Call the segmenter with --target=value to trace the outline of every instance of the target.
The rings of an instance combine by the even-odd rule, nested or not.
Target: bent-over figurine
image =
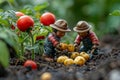
[[[44,46],[44,51],[43,58],[47,61],[53,61],[53,59],[55,56],[56,51],[55,48],[59,48],[60,41],[63,36],[66,34],[64,33],[71,31],[68,27],[67,23],[68,22],[62,19],[57,20],[54,24],[49,25],[53,28],[53,32],[49,34],[45,41]]]
[[[79,46],[82,41],[82,46],[80,47],[79,52],[84,52],[88,53],[89,50],[91,52],[89,53],[98,54],[98,51],[99,41],[96,35],[91,29],[91,25],[89,24],[85,21],[79,21],[76,26],[77,27],[75,27],[72,29],[78,33],[78,34],[74,42],[74,46],[77,47]]]

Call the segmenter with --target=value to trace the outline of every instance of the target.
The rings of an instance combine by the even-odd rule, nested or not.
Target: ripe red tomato
[[[25,14],[21,12],[15,12],[15,13],[17,17],[24,16]]]
[[[11,29],[14,30],[15,30],[15,26],[13,25],[11,25]]]
[[[17,21],[17,26],[19,29],[19,30],[24,32],[25,31],[31,27],[34,27],[34,21],[30,16],[24,15],[25,16],[21,16]]]
[[[43,14],[42,14],[40,18],[40,21],[43,25],[48,26],[51,24],[53,24],[55,21],[55,15],[53,13],[47,12]]]
[[[28,60],[24,63],[24,67],[29,67],[29,66],[33,69],[37,69],[37,65],[34,61],[30,60]]]

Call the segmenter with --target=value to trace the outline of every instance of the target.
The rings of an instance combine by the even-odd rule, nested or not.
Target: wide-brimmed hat
[[[79,21],[76,26],[76,27],[73,28],[73,30],[77,32],[82,32],[80,33],[85,32],[86,32],[90,30],[91,29],[91,25],[90,25],[85,21]]]
[[[58,20],[53,24],[50,25],[51,27],[60,31],[66,32],[71,31],[68,27],[67,22],[65,20],[61,19]]]

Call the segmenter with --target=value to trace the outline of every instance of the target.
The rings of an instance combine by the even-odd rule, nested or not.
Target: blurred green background
[[[111,16],[110,13],[111,13],[115,10],[119,10],[120,8],[120,0],[0,0],[0,8],[4,10],[12,10],[19,11],[27,7],[31,7],[31,9],[27,9],[30,10],[32,9],[32,6],[41,5],[40,9],[39,8],[41,14],[48,11],[53,13],[55,14],[57,19],[61,19],[60,18],[64,19],[68,21],[68,24],[71,29],[75,26],[78,21],[83,20],[87,21],[88,22],[93,26],[93,30],[95,31],[99,38],[107,34],[115,34],[115,35],[119,34],[120,18],[119,16]],[[76,33],[72,31],[65,37],[67,38],[71,37],[71,40],[73,40],[76,35]],[[40,10],[41,8],[43,10]],[[73,35],[73,37],[70,36]],[[68,40],[70,40],[69,38]]]

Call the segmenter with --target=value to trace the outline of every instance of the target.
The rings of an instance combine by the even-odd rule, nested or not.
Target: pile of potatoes
[[[64,64],[66,66],[74,64],[81,66],[84,65],[87,60],[89,60],[90,56],[86,53],[84,52],[78,53],[80,52],[72,52],[70,56],[70,57],[63,55],[64,56],[60,56],[57,58],[57,62],[60,63]]]
[[[60,49],[63,50],[68,50],[68,52],[74,52],[75,50],[75,48],[73,44],[60,43]]]
[[[60,46],[61,50],[69,50],[67,51],[71,53],[69,57],[64,55],[62,56],[60,56],[57,58],[57,62],[60,63],[61,63],[67,66],[70,65],[75,64],[80,66],[84,65],[87,60],[89,60],[90,56],[86,53],[84,52],[78,53],[80,52],[75,52],[75,48],[73,44],[60,43]]]

